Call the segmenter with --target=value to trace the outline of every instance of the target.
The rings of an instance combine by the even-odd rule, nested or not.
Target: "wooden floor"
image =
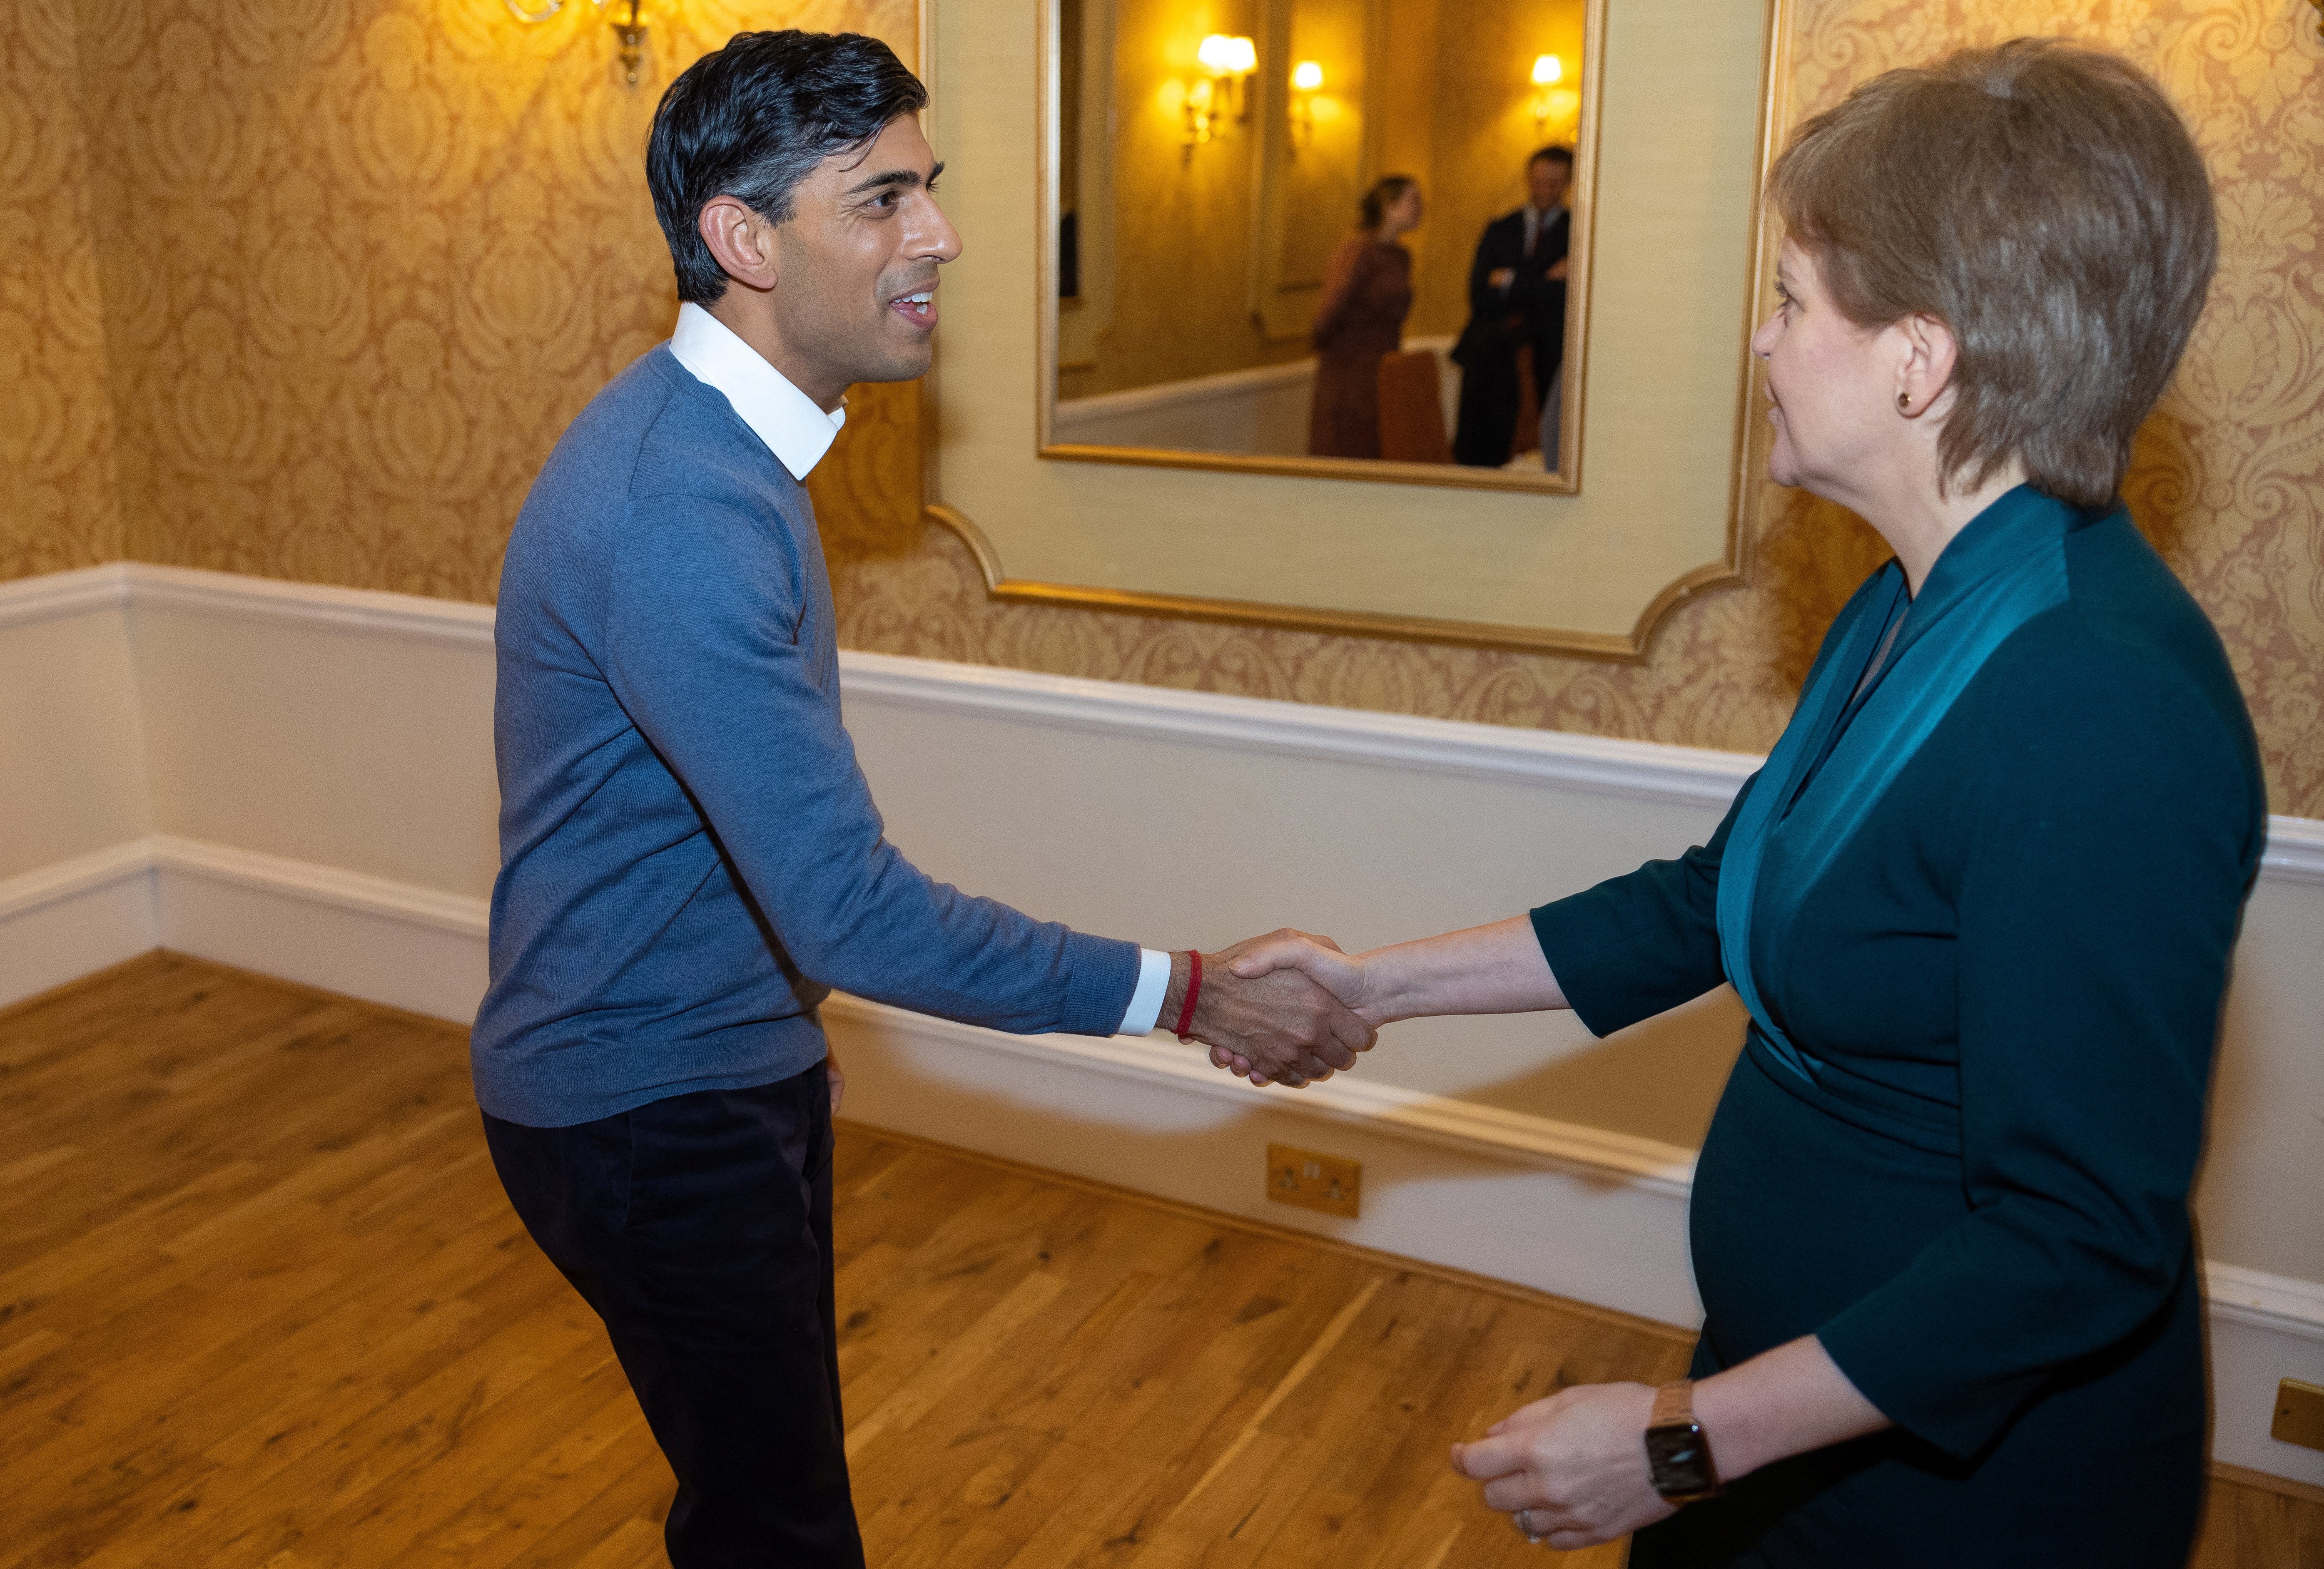
[[[595,1320],[534,1250],[504,1204],[485,1153],[456,1029],[161,954],[0,1014],[0,1564],[257,1569],[383,1564],[614,1568],[656,1564],[670,1482]],[[1683,1364],[1683,1344],[1635,1322],[845,1126],[837,1167],[842,1353],[857,1503],[875,1568],[1071,1565],[1604,1566],[1620,1563],[1620,1546],[1566,1556],[1529,1547],[1446,1468],[1445,1446],[1562,1382],[1670,1376]],[[2200,1569],[2324,1565],[2324,1505],[2216,1483]]]

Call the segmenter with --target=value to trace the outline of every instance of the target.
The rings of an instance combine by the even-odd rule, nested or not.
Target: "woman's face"
[[[1779,484],[1799,487],[1842,502],[1881,465],[1902,425],[1896,407],[1900,364],[1891,329],[1858,327],[1842,314],[1826,289],[1813,254],[1787,239],[1783,245],[1778,269],[1779,306],[1752,336],[1752,351],[1766,362],[1774,438],[1768,476]]]

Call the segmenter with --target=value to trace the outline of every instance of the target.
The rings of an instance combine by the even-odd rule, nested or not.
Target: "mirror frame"
[[[945,493],[940,459],[943,350],[921,386],[924,519],[953,531],[969,550],[993,600],[1329,634],[1514,650],[1624,664],[1645,663],[1655,630],[1680,605],[1705,592],[1747,582],[1763,506],[1768,426],[1754,417],[1762,386],[1760,367],[1747,347],[1749,336],[1769,307],[1779,240],[1763,200],[1766,178],[1790,123],[1790,37],[1796,0],[1761,0],[1765,44],[1758,55],[1754,191],[1749,205],[1741,365],[1734,404],[1723,549],[1719,557],[1683,573],[1652,596],[1626,633],[1609,633],[1417,614],[1398,614],[1023,578],[1010,574],[991,537]],[[1036,344],[1037,459],[1067,455],[1046,444],[1055,398],[1054,212],[1056,9],[1054,0],[1039,0],[1042,30],[1036,53],[1044,79],[1038,97],[1042,167],[1035,223],[1042,297],[1037,319],[1047,336]],[[1220,454],[1153,449],[1093,448],[1070,454],[1084,463],[1277,473],[1338,482],[1343,460],[1283,458],[1229,461]],[[1594,197],[1602,98],[1604,0],[1589,0],[1584,127],[1590,138],[1590,180]],[[919,75],[939,105],[937,0],[918,0]],[[1465,488],[1508,491],[1515,488],[1497,471]],[[1576,405],[1567,409],[1564,435],[1581,463]],[[1544,495],[1577,493],[1575,485],[1547,486],[1532,474],[1528,489]],[[1568,325],[1587,344],[1587,313]],[[1586,250],[1595,249],[1594,201]],[[1424,478],[1443,488],[1444,475]]]
[[[1572,216],[1565,330],[1567,389],[1560,413],[1560,469],[1546,473],[1488,469],[1463,465],[1056,442],[1054,436],[1060,356],[1057,233],[1061,202],[1061,0],[1043,0],[1039,96],[1042,110],[1038,180],[1044,242],[1036,283],[1041,332],[1037,362],[1043,369],[1037,454],[1044,459],[1212,470],[1552,494],[1578,494],[1583,457],[1582,411],[1587,398],[1589,309],[1597,176],[1599,109],[1606,0],[1585,0],[1579,129],[1574,148],[1574,178],[1567,206]],[[1243,90],[1260,95],[1251,117],[1267,128],[1252,135],[1254,252],[1250,311],[1264,323],[1259,291],[1266,225],[1261,220],[1269,179],[1268,161],[1279,142],[1283,87],[1273,73],[1257,71]],[[1267,22],[1296,0],[1259,0]]]

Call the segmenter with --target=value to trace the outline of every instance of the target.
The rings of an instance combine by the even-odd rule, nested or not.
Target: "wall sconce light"
[[[1185,101],[1185,129],[1183,144],[1189,149],[1214,139],[1220,120],[1231,114],[1240,124],[1249,118],[1249,95],[1243,85],[1257,64],[1256,43],[1249,37],[1212,34],[1201,40],[1196,56],[1206,75],[1187,86]]]
[[[611,8],[618,14],[611,25],[620,43],[619,58],[622,67],[626,84],[632,88],[639,85],[648,28],[640,21],[641,0],[590,0],[595,10],[602,14]],[[509,10],[521,23],[533,25],[551,20],[564,10],[568,0],[540,0],[530,5],[525,0],[503,0]]]
[[[1313,95],[1323,86],[1324,77],[1321,63],[1312,60],[1296,62],[1292,73],[1293,96],[1290,121],[1291,144],[1294,149],[1304,148],[1312,142],[1314,127]]]
[[[1556,54],[1544,54],[1536,57],[1531,70],[1531,78],[1536,89],[1531,103],[1536,142],[1545,138],[1552,122],[1564,120],[1579,105],[1578,96],[1560,87],[1565,71],[1562,60]]]
[[[1545,133],[1546,123],[1551,116],[1550,89],[1562,79],[1563,72],[1562,61],[1556,54],[1542,54],[1536,59],[1530,74],[1536,89],[1532,103],[1532,113],[1536,124],[1536,140]]]

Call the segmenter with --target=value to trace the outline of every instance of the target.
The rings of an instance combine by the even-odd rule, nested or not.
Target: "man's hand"
[[[1643,1383],[1575,1386],[1522,1408],[1493,1427],[1483,1440],[1452,1445],[1452,1466],[1462,1475],[1483,1483],[1483,1501],[1491,1509],[1511,1515],[1526,1510],[1519,1528],[1558,1550],[1574,1550],[1610,1541],[1675,1511],[1654,1489],[1643,1439],[1654,1406],[1655,1390]]]
[[[827,1046],[824,1062],[832,1114],[836,1115],[839,1112],[844,1090],[844,1078],[835,1054]]]
[[[1569,277],[1569,259],[1562,258],[1548,269],[1545,276],[1550,281],[1565,282]]]
[[[1516,269],[1504,267],[1493,270],[1488,276],[1489,286],[1497,289],[1504,289],[1509,287],[1516,276]]]
[[[1353,1065],[1356,1052],[1369,1049],[1376,1037],[1373,1030],[1299,969],[1287,968],[1250,977],[1236,973],[1237,961],[1256,948],[1293,939],[1338,950],[1331,940],[1285,930],[1203,956],[1203,978],[1189,1033],[1211,1046],[1213,1062],[1261,1084],[1278,1082],[1297,1088]],[[1164,1028],[1175,1028],[1188,988],[1192,968],[1183,957],[1174,957],[1172,978],[1159,1015]]]

